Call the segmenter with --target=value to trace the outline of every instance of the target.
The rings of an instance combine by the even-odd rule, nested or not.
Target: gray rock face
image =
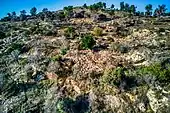
[[[147,94],[148,100],[149,98],[149,103],[151,108],[154,112],[155,113],[161,113],[165,112],[166,113],[170,112],[170,103],[169,92],[163,89],[162,87],[158,86],[157,87],[153,89],[153,88],[148,90]]]

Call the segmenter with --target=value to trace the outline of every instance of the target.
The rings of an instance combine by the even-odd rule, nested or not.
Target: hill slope
[[[115,12],[116,16],[112,16],[105,12],[92,13],[87,10],[82,15],[82,9],[76,12],[74,16],[67,20],[50,20],[43,21],[38,18],[25,21],[13,22],[1,22],[0,25],[1,34],[0,45],[0,96],[0,109],[2,113],[10,112],[11,113],[23,112],[34,113],[83,113],[87,112],[94,113],[143,113],[169,113],[170,111],[170,53],[170,18],[159,18],[147,17],[129,16],[125,13],[120,11]]]

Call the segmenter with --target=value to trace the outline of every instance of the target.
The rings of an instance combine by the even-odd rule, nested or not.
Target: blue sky
[[[27,11],[27,15],[32,7],[36,7],[40,12],[43,8],[48,8],[50,10],[54,11],[60,9],[61,9],[65,6],[72,5],[76,6],[81,5],[85,4],[83,3],[92,4],[100,1],[102,2],[106,2],[109,7],[111,4],[115,4],[115,8],[116,7],[118,8],[121,1],[123,1],[130,4],[135,4],[137,6],[137,10],[144,11],[144,7],[148,4],[150,3],[151,4],[155,7],[154,8],[158,6],[160,4],[166,4],[168,9],[170,9],[170,1],[168,0],[0,0],[0,18],[4,17],[9,12],[16,11],[16,12],[18,15],[20,11],[24,9]]]

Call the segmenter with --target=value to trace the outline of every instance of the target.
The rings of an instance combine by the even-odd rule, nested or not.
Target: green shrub
[[[0,31],[0,39],[2,39],[6,37],[6,34],[4,32]]]
[[[96,42],[95,41],[91,35],[86,35],[82,37],[81,40],[81,48],[84,49],[92,49]]]
[[[161,32],[165,32],[165,29],[163,28],[159,28],[159,32],[158,30],[159,34]]]
[[[130,72],[127,68],[121,67],[119,67],[113,70],[108,70],[108,71],[106,70],[104,74],[104,76],[102,76],[101,82],[108,85],[113,86],[119,87],[121,90],[127,90],[125,91],[129,90],[134,87],[138,86],[138,83],[135,81],[137,81],[137,77],[136,76],[132,76],[132,75],[128,73]]]
[[[163,85],[167,83],[169,83],[170,79],[170,64],[166,64],[162,65],[162,63],[156,63],[158,64],[153,64],[149,66],[135,67],[137,68],[131,69],[130,69],[119,67],[115,69],[111,70],[106,70],[100,80],[101,83],[106,84],[111,86],[115,86],[120,88],[124,88],[122,89],[127,90],[137,86],[142,86],[147,84],[148,82],[150,85],[150,81],[155,82],[157,82]]]
[[[103,29],[99,27],[95,27],[93,30],[93,34],[96,36],[102,36],[103,33]]]
[[[89,101],[87,95],[81,95],[75,98],[76,99],[70,98],[64,98],[59,100],[56,104],[57,111],[55,112],[60,113],[89,113]]]
[[[74,38],[75,34],[75,28],[71,27],[67,27],[64,31],[64,36],[71,38]]]
[[[131,34],[130,30],[122,26],[121,27],[117,27],[116,31],[117,35],[122,36],[120,37],[125,37]]]
[[[120,45],[119,43],[111,43],[110,48],[111,50],[116,51],[117,51]]]
[[[61,49],[61,55],[63,55],[67,54],[68,48],[65,48]]]
[[[51,57],[51,60],[54,61],[58,61],[62,59],[62,56],[61,55],[58,55]]]
[[[60,113],[67,113],[71,112],[73,108],[72,107],[74,103],[74,100],[69,98],[64,98],[66,99],[60,100],[58,101],[56,105],[57,111],[55,112]]]
[[[25,30],[23,33],[24,36],[29,36],[31,34],[30,30]]]
[[[28,59],[27,58],[23,58],[19,60],[19,64],[24,66],[25,65],[28,63]]]
[[[122,46],[119,47],[119,51],[122,53],[127,53],[129,51],[129,47],[125,46],[120,45]]]
[[[36,27],[35,31],[33,31],[33,34],[43,34],[43,31],[44,29],[40,27]]]
[[[165,45],[168,47],[170,47],[170,37],[168,37],[165,42]]]
[[[105,71],[103,76],[101,80],[102,80],[103,83],[113,86],[118,86],[119,85],[121,81],[121,77],[123,72],[123,68],[118,68],[114,70],[107,70]]]
[[[35,25],[31,25],[29,29],[30,32],[32,33],[36,31],[37,27]]]
[[[70,16],[73,11],[73,6],[68,6],[63,8],[65,16],[67,17],[71,17]]]
[[[19,43],[12,43],[9,48],[8,48],[6,52],[8,53],[6,54],[8,54],[15,50],[21,51],[24,44],[17,42]]]
[[[45,30],[44,32],[43,30],[43,35],[48,36],[53,36],[55,33],[51,30]]]
[[[59,12],[58,15],[57,15],[60,20],[65,19],[66,16],[64,12]]]
[[[112,16],[115,15],[115,11],[113,10],[108,10],[110,11],[106,12]]]
[[[11,31],[9,31],[4,34],[6,34],[6,38],[7,37],[11,36]],[[5,38],[5,37],[4,36],[4,38]]]
[[[170,66],[168,63],[167,65],[163,67],[160,63],[156,63],[158,64],[153,64],[149,66],[145,67],[142,67],[137,70],[138,74],[141,75],[147,75],[156,77],[157,80],[161,82],[165,82],[164,83],[169,81],[170,79]]]
[[[40,25],[31,25],[29,30],[31,34],[43,34],[43,32],[44,28],[39,26]]]
[[[38,25],[31,25],[29,30],[28,31],[28,35],[31,34],[40,34],[46,36],[53,36],[57,33],[54,31],[54,28],[53,30],[51,26],[44,25],[46,26]],[[27,32],[26,33],[27,35]]]

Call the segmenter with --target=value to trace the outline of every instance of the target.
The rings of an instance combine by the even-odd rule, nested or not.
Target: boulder
[[[151,108],[154,112],[155,113],[169,113],[170,111],[170,104],[169,91],[164,90],[162,87],[158,86],[154,88],[150,88],[147,93],[147,98],[148,96],[150,106]]]
[[[98,14],[94,16],[93,20],[96,21],[106,21],[107,20],[107,16],[103,14]]]
[[[85,11],[81,11],[79,12],[75,12],[73,15],[74,18],[84,18],[84,15]]]

